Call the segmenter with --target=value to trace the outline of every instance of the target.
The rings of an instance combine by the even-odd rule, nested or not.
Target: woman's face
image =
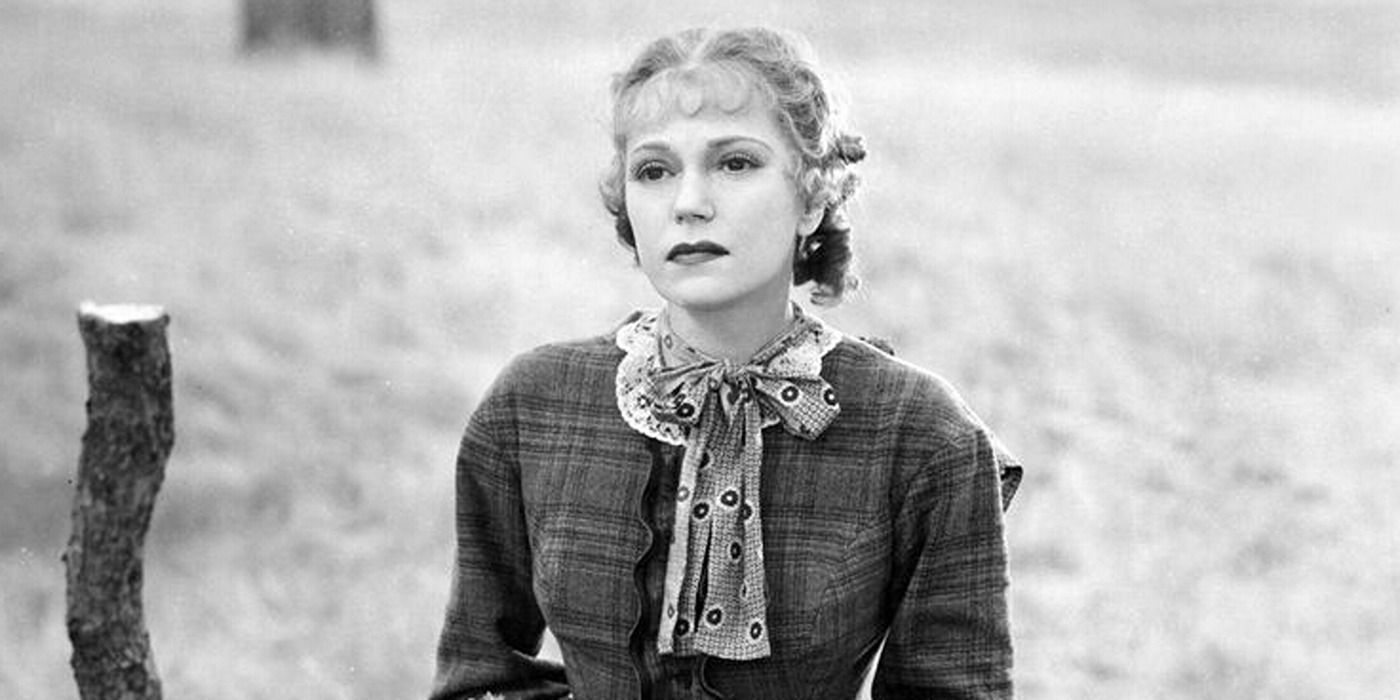
[[[640,267],[658,293],[670,303],[694,311],[767,310],[787,303],[792,280],[792,264],[796,238],[811,233],[819,219],[818,212],[806,213],[793,176],[799,161],[795,150],[779,129],[766,96],[753,95],[734,110],[702,104],[696,109],[684,109],[684,102],[628,132],[625,144],[625,198]]]

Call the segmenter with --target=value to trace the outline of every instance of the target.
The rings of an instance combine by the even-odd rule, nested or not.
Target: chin
[[[732,283],[723,283],[719,280],[687,280],[681,283],[665,285],[653,285],[657,292],[665,301],[674,306],[697,312],[715,312],[742,307],[760,309],[767,305],[765,301],[771,294],[763,288],[737,288]],[[775,305],[786,305],[789,301],[790,285],[784,287],[781,295],[774,294],[771,302]]]
[[[658,294],[671,305],[698,311],[717,311],[733,305],[743,298],[743,294],[733,289],[732,285],[719,284],[717,280],[687,280],[679,283],[653,285]]]
[[[693,311],[704,312],[720,311],[735,306],[740,299],[732,295],[716,294],[670,294],[662,293],[662,298],[670,305]]]

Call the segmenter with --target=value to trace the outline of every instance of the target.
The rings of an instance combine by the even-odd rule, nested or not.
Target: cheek
[[[624,191],[629,218],[633,220],[635,225],[645,225],[649,223],[653,225],[657,218],[666,209],[662,194],[656,188],[635,186],[629,183]]]
[[[785,247],[793,245],[801,226],[801,216],[798,202],[791,197],[791,192],[774,187],[773,192],[758,203],[750,212],[749,217],[755,227],[763,231],[764,245],[768,247]]]
[[[639,245],[643,243],[643,238],[648,238],[650,233],[654,231],[653,205],[646,196],[629,186],[625,191],[627,217]]]
[[[658,212],[654,197],[649,197],[644,193],[634,193],[629,189],[627,195],[627,215],[633,234],[635,252],[638,260],[643,266],[647,266],[659,257],[658,248],[664,221],[658,218]]]

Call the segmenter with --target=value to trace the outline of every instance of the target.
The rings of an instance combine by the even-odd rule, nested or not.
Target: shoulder
[[[488,394],[488,398],[504,396],[576,395],[578,391],[601,382],[611,383],[623,353],[614,343],[614,332],[584,338],[543,344],[513,357],[501,371]]]
[[[588,338],[544,344],[514,356],[498,374],[472,410],[469,425],[488,432],[513,431],[563,425],[562,421],[580,422],[616,413],[613,384],[621,353],[612,343],[612,333]]]
[[[973,411],[952,384],[934,372],[895,357],[863,341],[845,338],[826,357],[822,371],[837,393],[842,409],[836,425],[844,424],[847,438],[865,446],[866,451],[888,455],[900,476],[899,483],[909,484],[928,477],[942,483],[975,483],[1000,483],[996,488],[1002,509],[1007,508],[1019,485],[1023,471],[1019,461]]]
[[[950,382],[934,372],[899,358],[864,341],[847,336],[824,358],[823,373],[836,391],[844,413],[858,420],[877,421],[881,427],[911,434],[932,442],[946,444],[956,442],[986,428]]]

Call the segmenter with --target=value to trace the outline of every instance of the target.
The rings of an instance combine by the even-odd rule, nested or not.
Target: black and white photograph
[[[0,700],[682,700],[1343,700],[1400,697],[1400,117],[1400,4],[1392,0],[802,0],[126,0],[0,0]]]

